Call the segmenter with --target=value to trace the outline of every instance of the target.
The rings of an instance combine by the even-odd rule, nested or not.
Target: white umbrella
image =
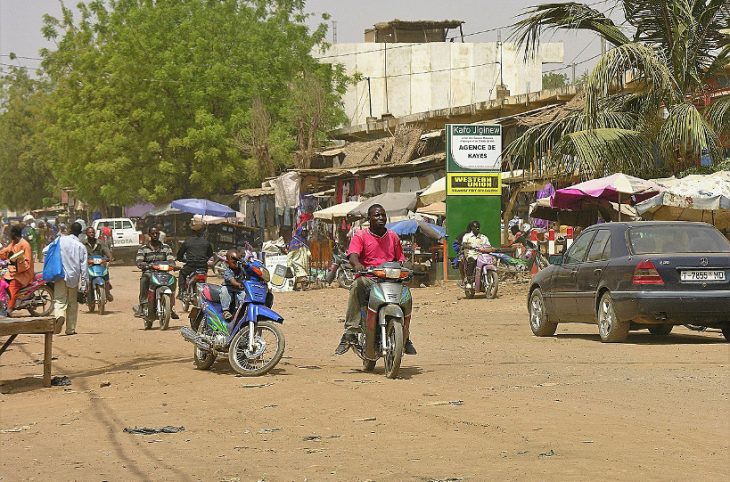
[[[349,201],[314,212],[313,217],[317,219],[332,221],[337,218],[345,218],[349,212],[361,204],[359,201]]]
[[[193,220],[200,222],[204,224],[220,224],[224,223],[235,224],[245,224],[245,216],[241,213],[235,210],[235,216],[227,217],[223,217],[207,215],[201,215],[197,214],[193,216]]]
[[[645,219],[658,220],[669,220],[700,221],[710,223],[721,229],[730,228],[730,171],[721,171],[710,175],[693,175],[678,179],[674,178],[655,180],[666,187],[665,191],[635,206],[637,210]]]
[[[438,202],[442,202],[446,200],[446,178],[442,177],[434,182],[420,193],[419,194],[419,203],[424,206]]]
[[[423,207],[417,209],[417,213],[434,215],[437,216],[446,216],[446,202],[435,202]]]

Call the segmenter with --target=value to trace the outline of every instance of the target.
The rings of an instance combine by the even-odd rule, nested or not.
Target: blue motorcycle
[[[107,301],[106,292],[106,282],[105,278],[108,276],[108,258],[98,255],[91,255],[89,259],[88,271],[89,285],[86,299],[89,312],[94,312],[98,305],[98,313],[102,316],[105,312],[105,306]]]
[[[243,283],[243,298],[236,308],[232,317],[228,322],[224,318],[220,298],[221,286],[201,282],[197,286],[198,305],[193,307],[190,314],[191,328],[183,327],[181,333],[184,339],[194,344],[194,363],[198,369],[205,370],[211,367],[219,354],[227,353],[231,367],[238,373],[244,376],[260,376],[270,371],[282,358],[285,347],[284,334],[279,326],[284,319],[270,308],[273,303],[273,296],[268,289],[269,272],[259,260],[239,261],[240,266],[245,270],[246,278]],[[232,296],[234,304],[238,297]]]

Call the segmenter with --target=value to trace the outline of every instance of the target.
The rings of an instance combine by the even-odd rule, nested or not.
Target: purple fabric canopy
[[[149,203],[144,202],[129,206],[125,207],[124,210],[125,216],[130,217],[142,217],[150,211],[154,209],[156,205]]]
[[[584,202],[593,202],[600,199],[621,204],[634,204],[654,196],[664,190],[654,182],[619,173],[609,176],[580,183],[570,187],[557,190],[551,201],[552,206],[561,209],[580,210]]]

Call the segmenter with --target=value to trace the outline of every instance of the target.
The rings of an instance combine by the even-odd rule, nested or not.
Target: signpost
[[[502,129],[500,125],[452,124],[446,126],[447,143],[447,228],[449,243],[453,243],[459,234],[463,232],[471,220],[478,220],[481,225],[481,232],[488,237],[492,245],[497,246],[501,245],[501,179]],[[449,245],[450,255],[456,255]]]

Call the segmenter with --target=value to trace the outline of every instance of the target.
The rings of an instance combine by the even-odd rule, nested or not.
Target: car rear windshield
[[[631,228],[628,233],[631,249],[634,254],[669,253],[683,253],[730,252],[730,242],[718,231],[714,228],[694,225],[675,225],[666,225],[646,226]]]

